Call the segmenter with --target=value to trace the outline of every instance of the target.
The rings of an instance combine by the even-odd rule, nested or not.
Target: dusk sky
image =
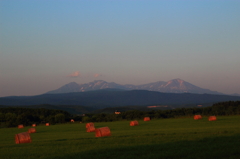
[[[39,95],[58,88],[70,82],[81,84],[99,80],[121,84],[145,84],[160,81],[168,81],[172,79],[179,78],[199,87],[228,94],[240,93],[240,0],[120,0],[18,0],[0,0],[0,97],[16,95]]]

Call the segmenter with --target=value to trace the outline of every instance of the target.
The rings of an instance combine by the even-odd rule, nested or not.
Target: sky
[[[179,78],[199,87],[228,94],[240,93],[240,0],[234,0],[108,0],[0,0],[0,97],[11,96],[39,95],[58,88],[71,82],[82,84],[98,80],[123,84],[132,84],[136,85],[169,80]]]

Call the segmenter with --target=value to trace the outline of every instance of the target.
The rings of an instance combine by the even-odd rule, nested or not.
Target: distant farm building
[[[147,106],[147,108],[155,108],[160,107],[164,108],[169,107],[167,105],[164,105],[160,106]]]
[[[121,114],[121,112],[115,111],[115,114]]]

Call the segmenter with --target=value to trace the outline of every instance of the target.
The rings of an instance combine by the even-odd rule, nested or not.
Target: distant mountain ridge
[[[237,96],[206,94],[178,93],[164,93],[155,91],[139,90],[125,90],[115,89],[101,89],[93,91],[80,92],[68,93],[46,94],[39,95],[35,96],[17,97],[0,97],[0,106],[16,106],[39,105],[46,104],[53,105],[78,106],[93,107],[99,109],[110,107],[135,106],[146,106],[167,105],[171,106],[172,105],[194,105],[211,104],[219,102],[230,101],[240,101],[240,97]]]
[[[144,90],[161,92],[168,93],[184,93],[209,94],[223,94],[216,91],[212,91],[208,89],[204,89],[187,82],[178,78],[174,79],[167,82],[161,81],[151,83],[140,85],[135,85],[129,84],[123,85],[112,82],[108,82],[101,80],[95,80],[95,81],[83,84],[77,84],[76,82],[72,82],[65,85],[55,90],[53,90],[46,93],[48,94],[69,93],[74,92],[81,92],[97,90],[110,88],[126,90]]]

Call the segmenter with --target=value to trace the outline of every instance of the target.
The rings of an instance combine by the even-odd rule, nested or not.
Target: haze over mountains
[[[199,87],[180,79],[174,79],[167,82],[163,81],[159,81],[157,82],[140,85],[133,85],[131,84],[123,85],[112,82],[109,83],[105,81],[101,80],[95,80],[95,81],[83,84],[77,84],[76,82],[72,82],[63,86],[58,89],[47,92],[47,94],[56,94],[61,93],[80,92],[91,91],[95,90],[111,88],[113,89],[132,90],[144,90],[161,92],[168,93],[188,93],[205,94],[203,93],[210,94],[223,94],[216,91],[212,91],[208,89],[204,89]]]

